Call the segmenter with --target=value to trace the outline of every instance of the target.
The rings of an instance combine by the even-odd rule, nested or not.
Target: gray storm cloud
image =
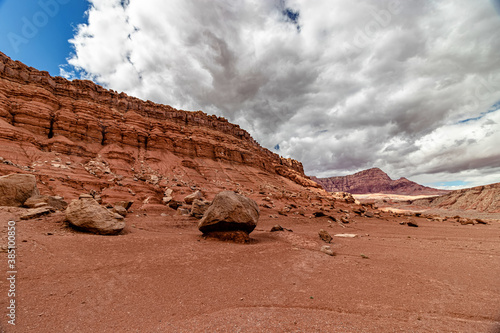
[[[92,0],[87,24],[79,26],[73,40],[74,52],[61,72],[66,76],[86,77],[115,90],[187,110],[199,110],[223,116],[247,129],[262,145],[270,149],[279,144],[279,154],[302,161],[308,175],[328,176],[341,175],[375,166],[380,167],[394,177],[404,176],[425,183],[461,180],[471,185],[500,182],[500,155],[496,148],[499,142],[500,105],[492,108],[500,98],[500,41],[494,33],[500,30],[500,17],[495,8],[496,2],[467,0],[368,1],[244,0],[233,1],[155,0]]]

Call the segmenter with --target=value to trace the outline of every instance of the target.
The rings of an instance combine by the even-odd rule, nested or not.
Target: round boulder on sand
[[[93,198],[81,197],[80,199],[72,201],[68,206],[66,210],[66,218],[69,223],[78,229],[90,232],[97,234],[108,235],[116,234],[122,231],[125,226],[125,224],[121,215],[114,213],[98,204]]]
[[[36,179],[34,175],[26,174],[11,174],[0,177],[0,206],[11,206],[18,207],[22,206],[27,199],[35,195],[39,194],[36,183]]]
[[[249,234],[254,230],[257,224],[259,216],[259,209],[257,203],[251,199],[231,191],[225,191],[216,195],[212,203],[203,216],[198,225],[199,230],[205,234],[213,232],[242,231]]]

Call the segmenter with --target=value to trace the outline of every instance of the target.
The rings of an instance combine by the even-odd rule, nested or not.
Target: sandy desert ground
[[[7,220],[17,220],[18,268],[16,287],[16,326],[8,325],[6,315],[1,316],[3,332],[304,332],[500,332],[500,221],[492,222],[487,225],[461,225],[455,222],[434,222],[421,217],[394,216],[383,212],[379,218],[352,216],[351,222],[343,227],[326,217],[314,218],[311,214],[282,216],[265,208],[249,245],[203,239],[193,218],[176,215],[172,209],[157,207],[148,211],[136,211],[128,215],[126,232],[118,236],[100,236],[73,231],[66,224],[62,213],[27,221],[18,221],[21,208],[1,208],[2,238],[6,235]],[[325,244],[317,235],[321,228],[332,234],[357,234],[355,238],[334,237],[331,246],[337,256],[329,256],[319,250]],[[3,278],[0,285],[2,313],[6,314],[8,283]],[[269,232],[276,223],[294,231]],[[410,227],[399,223],[411,219],[420,227]],[[336,216],[341,205],[337,205],[329,214]]]

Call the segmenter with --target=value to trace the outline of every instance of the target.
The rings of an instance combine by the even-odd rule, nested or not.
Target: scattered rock
[[[321,211],[316,211],[318,212],[314,212],[313,215],[315,217],[322,217],[327,215],[325,213]]]
[[[367,211],[362,207],[358,208],[353,209],[353,211],[354,213],[360,215],[362,215]]]
[[[125,208],[126,211],[128,211],[131,207],[133,205],[134,201],[119,201],[114,203],[113,207],[121,206],[121,207]]]
[[[47,207],[42,207],[40,208],[36,208],[28,209],[25,213],[21,215],[20,219],[23,220],[33,219],[36,218],[40,217],[44,215],[47,215],[51,213],[51,210]]]
[[[54,209],[62,211],[66,209],[69,204],[60,197],[56,196],[40,195],[36,195],[31,197],[25,201],[23,206],[30,208],[33,208],[47,206],[53,207]]]
[[[343,216],[342,218],[341,216],[341,222],[345,224],[348,224],[350,222],[348,217],[347,216]]]
[[[325,245],[321,247],[320,251],[331,256],[335,256],[335,254],[331,248],[330,246],[326,245]]]
[[[190,216],[191,214],[191,210],[190,208],[185,206],[182,206],[177,208],[177,214],[184,216]]]
[[[284,231],[284,228],[278,224],[274,225],[271,229],[270,232],[273,232]]]
[[[195,199],[192,204],[191,211],[191,216],[200,219],[202,218],[204,214],[211,204],[211,202],[203,199]]]
[[[177,201],[171,200],[168,204],[169,207],[175,210],[176,210],[183,204]]]
[[[10,174],[5,176],[0,177],[0,206],[8,206],[19,207],[23,205],[26,200],[35,195],[40,195],[36,183],[36,178],[34,175],[26,174]]]
[[[164,195],[162,200],[164,204],[167,204],[173,200],[172,194],[173,192],[173,190],[168,188],[164,191]]]
[[[364,213],[365,216],[369,218],[373,218],[374,217],[374,213],[369,211],[368,211]]]
[[[99,205],[93,198],[84,197],[77,200],[72,201],[68,206],[66,210],[66,220],[75,228],[97,234],[109,235],[121,232],[125,226],[125,224],[121,215],[114,213]]]
[[[350,234],[347,233],[343,234],[335,234],[334,237],[350,238],[353,238],[357,237],[357,234]]]
[[[127,213],[127,211],[124,206],[119,205],[115,205],[112,209],[112,212],[116,213],[124,217],[126,217]]]
[[[458,221],[461,225],[474,225],[474,223],[475,225],[474,220],[473,220],[466,218],[459,218]]]
[[[408,221],[406,224],[410,227],[419,227],[417,223],[413,221]]]
[[[356,201],[352,194],[347,192],[333,192],[332,195],[336,200],[341,200],[346,202],[347,203],[356,203]]]
[[[476,223],[485,225],[488,224],[487,222],[481,219],[476,219],[476,221],[475,219]]]
[[[216,195],[212,203],[205,213],[198,225],[199,230],[204,233],[224,231],[243,231],[249,234],[256,228],[259,217],[259,209],[255,201],[244,196],[231,191],[224,191]]]
[[[332,239],[331,235],[325,230],[323,229],[321,229],[318,234],[319,234],[320,239],[324,241],[324,242],[331,243]]]
[[[195,199],[202,199],[203,197],[202,193],[198,190],[197,191],[189,195],[184,198],[184,202],[188,204],[192,204]]]

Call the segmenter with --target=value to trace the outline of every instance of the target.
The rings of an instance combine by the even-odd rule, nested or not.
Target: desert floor
[[[412,217],[418,228],[398,224],[408,218],[383,213],[381,218],[352,217],[353,221],[345,228],[325,217],[318,218],[296,215],[269,217],[269,212],[262,212],[258,227],[251,235],[253,243],[239,244],[202,238],[196,226],[197,220],[177,215],[169,208],[132,212],[126,219],[126,232],[118,236],[101,236],[76,232],[66,226],[62,212],[35,220],[21,221],[17,219],[22,209],[0,208],[2,239],[6,237],[7,220],[16,219],[17,235],[16,327],[7,324],[7,280],[1,279],[0,290],[1,324],[5,332],[301,332],[500,332],[500,221],[485,225],[462,225],[450,222],[432,222],[424,218]],[[337,256],[329,256],[319,250],[325,244],[317,235],[321,228],[332,234],[351,233],[358,235],[354,238],[333,237],[331,246]],[[294,231],[269,232],[276,223]],[[7,254],[2,252],[2,265],[7,271]]]

